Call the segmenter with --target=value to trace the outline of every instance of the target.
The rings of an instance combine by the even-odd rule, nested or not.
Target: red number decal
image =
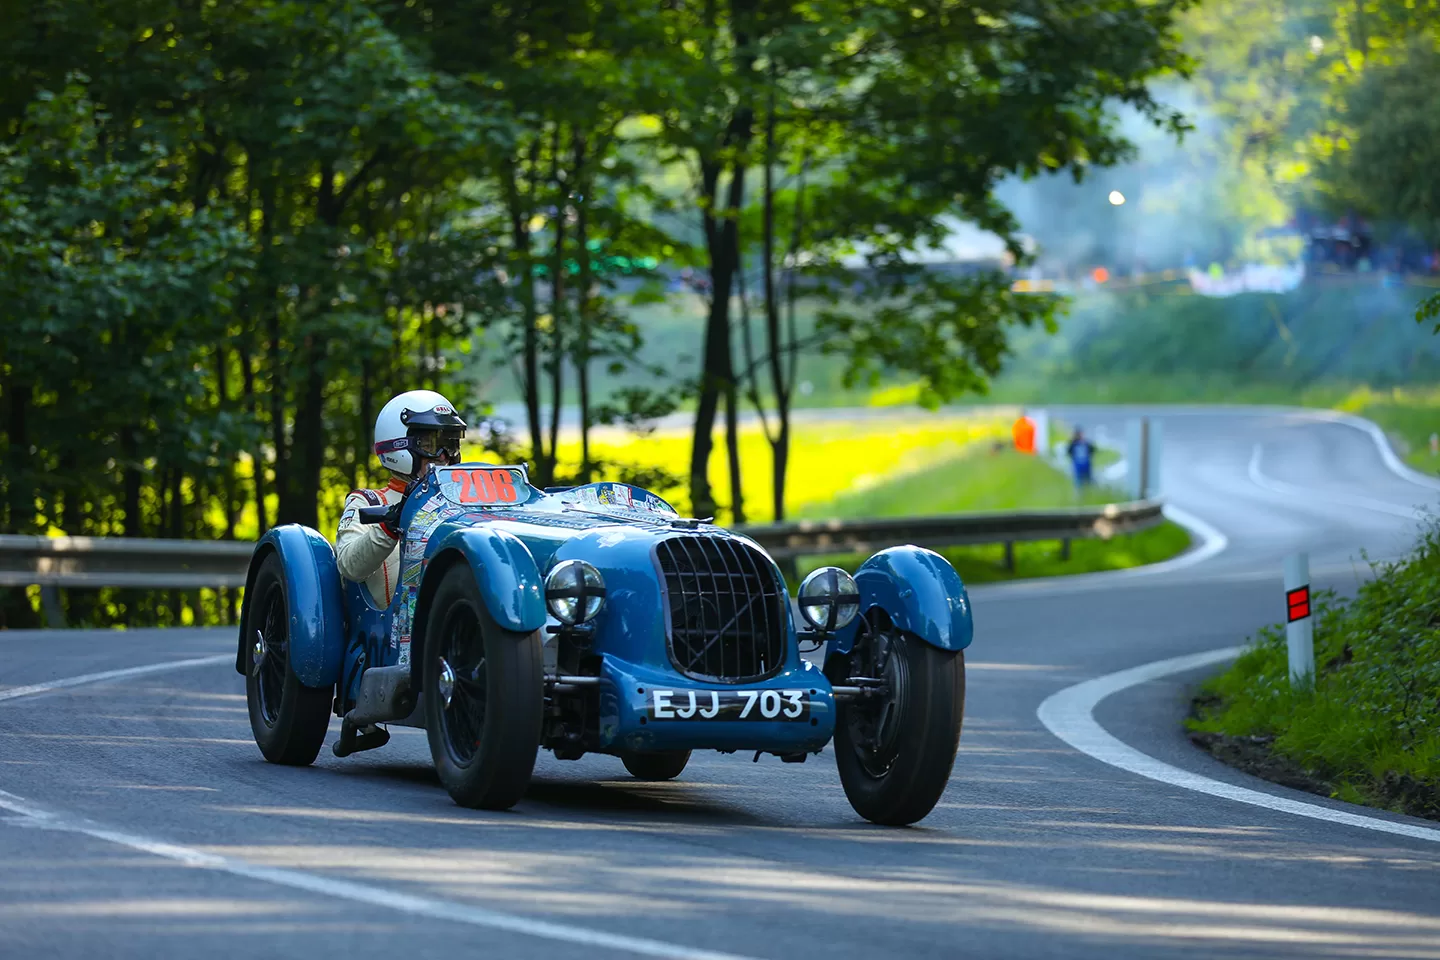
[[[491,477],[494,482],[497,498],[500,502],[512,503],[517,500],[517,494],[511,474],[508,470],[496,470],[491,472]]]
[[[520,498],[510,470],[498,469],[496,470],[451,470],[452,475],[459,484],[458,502],[465,504],[486,503],[516,503]]]
[[[480,503],[493,503],[495,499],[495,494],[489,471],[478,470],[471,472]]]
[[[478,502],[478,498],[477,493],[472,475],[470,471],[454,471],[455,475],[461,482],[461,490],[459,494],[459,499],[461,503],[471,503]]]

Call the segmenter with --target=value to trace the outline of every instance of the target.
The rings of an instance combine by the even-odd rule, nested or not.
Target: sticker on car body
[[[651,689],[647,693],[646,716],[653,720],[754,720],[799,721],[807,719],[810,711],[809,689],[769,689],[705,690]]]

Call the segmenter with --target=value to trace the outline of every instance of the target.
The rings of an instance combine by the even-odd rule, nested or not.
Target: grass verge
[[[1440,820],[1440,524],[1425,529],[1413,554],[1400,562],[1378,565],[1375,578],[1362,586],[1354,599],[1344,603],[1328,593],[1316,596],[1315,643],[1316,678],[1312,689],[1294,691],[1289,684],[1284,627],[1276,625],[1261,629],[1251,646],[1228,670],[1205,683],[1187,723],[1194,740],[1226,761],[1262,777],[1348,801]]]

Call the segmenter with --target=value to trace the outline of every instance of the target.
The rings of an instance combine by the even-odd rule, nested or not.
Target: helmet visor
[[[431,429],[412,429],[409,434],[411,441],[411,449],[428,458],[436,458],[446,454],[451,462],[458,462],[460,455],[460,447],[465,435],[464,427],[448,427],[439,430]]]

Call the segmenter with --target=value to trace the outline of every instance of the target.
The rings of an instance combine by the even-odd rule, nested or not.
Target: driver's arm
[[[363,583],[380,570],[397,545],[397,540],[384,524],[361,524],[359,516],[359,508],[372,505],[358,490],[346,498],[336,537],[337,567],[342,578]]]

